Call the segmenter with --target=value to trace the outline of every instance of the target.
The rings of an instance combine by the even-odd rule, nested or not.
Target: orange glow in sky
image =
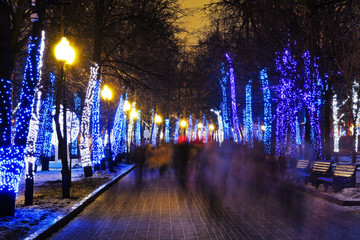
[[[204,27],[208,24],[208,19],[205,18],[205,14],[202,10],[205,4],[209,4],[212,0],[180,0],[180,1],[182,8],[192,10],[190,11],[195,11],[194,14],[191,14],[187,16],[182,19],[183,25],[187,33],[184,33],[180,34],[180,38],[185,39],[186,39],[186,44],[189,45],[196,45],[198,40],[197,31]]]

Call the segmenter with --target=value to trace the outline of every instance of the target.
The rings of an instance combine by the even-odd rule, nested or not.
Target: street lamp
[[[108,136],[109,150],[108,157],[109,171],[112,172],[114,171],[112,158],[111,145],[111,132],[110,123],[109,106],[109,101],[110,101],[112,97],[112,93],[108,86],[106,85],[104,85],[104,87],[101,93],[102,96],[105,101],[106,101],[107,105],[107,109],[108,125]]]
[[[55,57],[59,62],[61,66],[60,80],[59,84],[59,88],[58,95],[62,90],[63,116],[63,135],[61,138],[61,133],[58,134],[60,135],[59,142],[59,150],[61,150],[62,169],[61,174],[62,172],[62,188],[63,198],[69,198],[70,196],[71,175],[68,166],[68,161],[67,157],[68,153],[67,132],[67,125],[66,120],[67,122],[66,110],[67,106],[66,101],[66,85],[65,87],[66,82],[65,71],[66,64],[72,64],[75,58],[75,52],[73,48],[69,44],[69,43],[64,36],[55,48]],[[60,104],[61,103],[57,102],[57,113],[56,115],[58,120],[59,118]],[[58,96],[59,101],[61,96]]]
[[[156,131],[155,132],[156,141],[157,145],[160,145],[160,143],[158,143],[157,139],[161,140],[160,139],[160,134],[159,127],[160,129],[160,124],[162,121],[162,119],[160,115],[156,115],[154,119]],[[159,133],[159,137],[158,135]]]
[[[186,133],[185,135],[187,123],[186,120],[182,119],[180,122],[180,126],[181,130],[180,138],[179,142],[185,142],[186,140]]]
[[[211,135],[211,141],[213,141],[213,136],[215,128],[216,127],[212,124],[210,124],[209,126],[209,130],[211,131],[210,137]]]

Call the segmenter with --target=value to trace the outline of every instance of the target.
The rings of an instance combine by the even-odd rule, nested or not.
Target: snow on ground
[[[35,174],[34,187],[34,198],[32,206],[24,206],[25,179],[22,175],[16,202],[15,217],[0,218],[0,239],[14,239],[12,240],[22,239],[51,223],[59,216],[65,214],[71,207],[90,194],[99,187],[133,166],[131,165],[119,164],[114,168],[116,172],[112,173],[107,171],[95,172],[92,177],[84,178],[83,168],[72,168],[72,182],[69,199],[62,199],[61,168],[50,168],[50,171],[39,171]]]

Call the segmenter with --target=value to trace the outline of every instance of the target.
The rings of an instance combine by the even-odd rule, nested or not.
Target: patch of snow
[[[61,169],[52,169],[49,171],[40,171],[35,174],[34,186],[33,205],[29,206],[24,206],[25,198],[25,177],[22,176],[16,201],[15,216],[11,217],[0,218],[0,239],[12,239],[14,240],[21,239],[33,233],[54,222],[55,219],[68,212],[71,208],[98,188],[120,174],[131,168],[133,165],[120,164],[114,167],[115,172],[111,173],[107,171],[94,172],[92,177],[84,178],[83,168],[72,169],[71,176],[72,180],[69,199],[62,199]]]

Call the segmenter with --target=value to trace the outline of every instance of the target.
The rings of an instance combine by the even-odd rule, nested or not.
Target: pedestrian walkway
[[[206,198],[202,194],[195,192],[191,193],[179,187],[173,173],[169,171],[160,177],[157,172],[144,174],[140,186],[137,182],[136,169],[134,171],[122,179],[99,197],[78,216],[62,229],[53,235],[51,239],[179,239],[297,239],[360,239],[360,229],[357,225],[360,221],[360,208],[338,206],[300,192],[290,190],[285,186],[278,186],[277,191],[264,190],[265,194],[255,191],[245,190],[231,207],[224,208]]]

